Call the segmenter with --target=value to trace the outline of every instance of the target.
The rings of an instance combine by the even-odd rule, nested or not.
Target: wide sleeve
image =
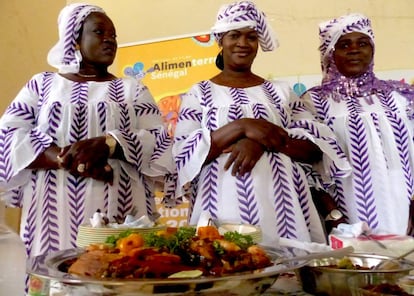
[[[312,166],[313,173],[317,176],[318,181],[322,183],[324,187],[333,184],[335,179],[344,177],[349,175],[352,169],[350,164],[343,149],[340,145],[333,131],[325,124],[320,120],[317,119],[316,112],[311,99],[308,94],[306,94],[300,98],[295,95],[291,101],[290,106],[292,113],[292,119],[289,133],[295,137],[308,139],[317,145],[323,153],[322,161],[317,163]]]
[[[118,123],[114,129],[107,132],[115,137],[122,147],[127,162],[147,176],[159,176],[174,171],[174,165],[171,152],[172,146],[172,139],[169,135],[165,125],[163,121],[161,113],[152,95],[146,86],[138,82],[132,84],[130,80],[125,86],[127,94],[132,91],[133,119],[124,116],[123,107],[120,107]],[[133,122],[132,126],[124,123],[130,120]]]
[[[177,169],[178,177],[177,184],[178,196],[184,194],[183,188],[198,176],[209,153],[211,142],[210,132],[203,123],[203,109],[200,103],[202,94],[197,85],[196,85],[183,95],[175,131],[174,137],[173,154]]]
[[[7,108],[0,120],[0,185],[2,190],[10,190],[18,187],[29,181],[31,171],[25,168],[36,159],[38,155],[48,148],[54,140],[37,122],[39,110],[41,104],[40,95],[42,88],[42,84],[45,73],[41,73],[36,75],[25,85]]]
[[[117,140],[121,147],[125,156],[127,165],[122,165],[126,171],[133,170],[137,170],[146,178],[154,184],[159,184],[164,186],[163,191],[171,192],[171,186],[175,188],[175,166],[172,155],[172,139],[168,132],[160,111],[152,95],[146,86],[138,81],[133,81],[125,80],[126,93],[132,93],[133,119],[124,118],[121,105],[119,125],[117,128],[107,131]],[[134,123],[131,127],[123,123],[129,119]]]

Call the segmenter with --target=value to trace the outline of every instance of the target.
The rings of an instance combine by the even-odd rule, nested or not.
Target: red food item
[[[143,252],[134,257],[127,256],[111,262],[107,272],[106,276],[110,278],[165,278],[174,273],[184,270],[191,270],[196,268],[182,264],[181,259],[178,255],[163,253],[153,253],[153,247],[149,250],[143,250]]]

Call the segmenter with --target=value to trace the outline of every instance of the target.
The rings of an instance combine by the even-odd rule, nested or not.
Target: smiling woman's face
[[[352,32],[354,33],[349,33],[342,36],[335,45],[335,48],[333,56],[334,57],[334,61],[339,72],[343,75],[347,77],[352,77],[361,75],[367,71],[371,62],[373,58],[373,48],[370,42],[370,37],[362,33],[356,32]]]
[[[247,28],[242,29],[232,30],[224,34],[221,43],[223,50],[223,58],[225,66],[232,68],[236,70],[241,70],[250,69],[251,66],[256,56],[258,49],[258,36],[257,32],[253,29]]]

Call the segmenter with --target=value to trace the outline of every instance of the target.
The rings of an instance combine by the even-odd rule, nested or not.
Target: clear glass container
[[[26,251],[25,246],[19,235],[12,230],[5,222],[5,208],[4,203],[0,198],[0,273],[0,287],[1,295],[8,295],[25,296],[26,265]]]

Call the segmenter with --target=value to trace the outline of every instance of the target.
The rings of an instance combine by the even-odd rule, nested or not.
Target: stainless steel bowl
[[[352,295],[348,283],[349,278],[358,274],[379,274],[392,277],[405,275],[414,269],[414,262],[404,260],[400,260],[400,265],[398,269],[384,270],[356,269],[357,270],[335,268],[331,266],[336,266],[341,258],[326,258],[313,260],[298,269],[298,277],[302,285],[304,291],[311,294],[321,296],[347,296]],[[393,257],[370,254],[371,253],[355,253],[347,256],[354,265],[371,268],[376,265],[385,260],[393,259]]]

